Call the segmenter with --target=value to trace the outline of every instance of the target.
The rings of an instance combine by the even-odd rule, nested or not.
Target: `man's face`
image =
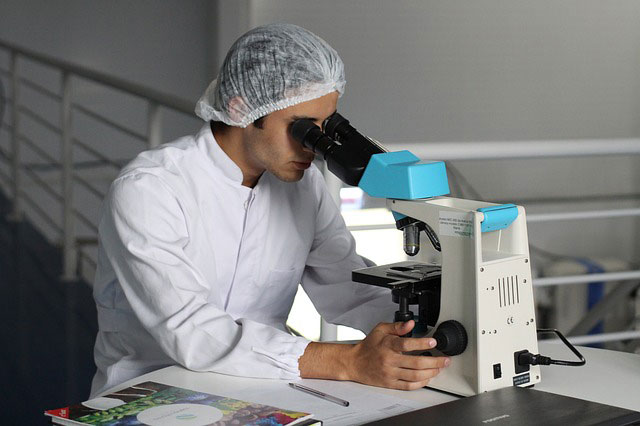
[[[338,93],[332,92],[322,97],[302,103],[271,113],[263,119],[261,129],[252,124],[246,128],[243,139],[249,165],[253,170],[260,173],[266,169],[282,181],[293,182],[300,180],[303,176],[305,170],[309,168],[314,158],[314,153],[292,138],[289,131],[290,125],[298,119],[306,118],[311,120],[320,126],[324,120],[335,112],[337,107]]]

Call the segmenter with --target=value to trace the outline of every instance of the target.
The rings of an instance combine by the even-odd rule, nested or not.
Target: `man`
[[[298,118],[308,118],[319,124],[334,112],[345,85],[342,62],[335,51],[316,35],[294,25],[275,24],[259,27],[242,36],[230,50],[218,76],[199,101],[195,112],[208,123],[196,134],[142,153],[122,170],[106,197],[99,231],[100,247],[94,294],[100,327],[95,346],[95,359],[98,369],[92,385],[92,397],[132,377],[175,363],[192,370],[256,377],[294,379],[301,377],[347,380],[399,389],[421,388],[450,361],[446,358],[409,356],[402,352],[428,349],[436,344],[432,338],[400,338],[413,328],[414,323],[375,323],[392,317],[395,307],[387,290],[350,282],[351,270],[367,265],[355,252],[355,244],[312,161],[314,155],[291,137],[288,128]],[[285,323],[300,281],[323,318],[333,323],[351,326],[370,333],[358,344],[318,343],[286,333]]]

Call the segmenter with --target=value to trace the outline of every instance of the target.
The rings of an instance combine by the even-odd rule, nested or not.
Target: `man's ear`
[[[248,109],[245,103],[241,97],[234,97],[229,100],[227,107],[227,111],[231,120],[235,122],[241,122],[248,112]]]

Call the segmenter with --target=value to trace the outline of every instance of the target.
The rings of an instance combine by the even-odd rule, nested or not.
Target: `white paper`
[[[407,399],[384,393],[389,391],[373,388],[350,382],[307,379],[295,382],[348,401],[350,405],[346,407],[289,387],[287,382],[280,382],[278,389],[257,389],[253,387],[243,389],[239,393],[242,399],[275,406],[286,409],[314,413],[313,418],[323,421],[325,426],[357,425],[442,403],[457,399],[451,396],[434,392],[429,394],[429,401]],[[402,396],[408,396],[410,391],[405,391]]]

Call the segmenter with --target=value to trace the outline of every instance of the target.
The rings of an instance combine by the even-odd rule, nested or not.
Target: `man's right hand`
[[[405,352],[430,350],[436,345],[435,338],[405,338],[401,337],[413,329],[416,323],[412,320],[407,322],[380,323],[360,342],[354,345],[316,342],[310,343],[299,361],[299,367],[302,377],[341,380],[349,380],[369,385],[404,390],[411,390],[423,387],[445,367],[450,363],[449,357],[439,357],[408,355]]]
[[[353,347],[350,356],[350,361],[352,366],[349,370],[350,380],[365,384],[396,389],[411,390],[423,387],[445,367],[449,365],[450,361],[449,357],[439,357],[412,355],[404,354],[406,352],[431,350],[437,344],[434,338],[406,338],[400,337],[411,331],[415,325],[415,321],[411,320],[407,322],[380,323],[360,342]]]

